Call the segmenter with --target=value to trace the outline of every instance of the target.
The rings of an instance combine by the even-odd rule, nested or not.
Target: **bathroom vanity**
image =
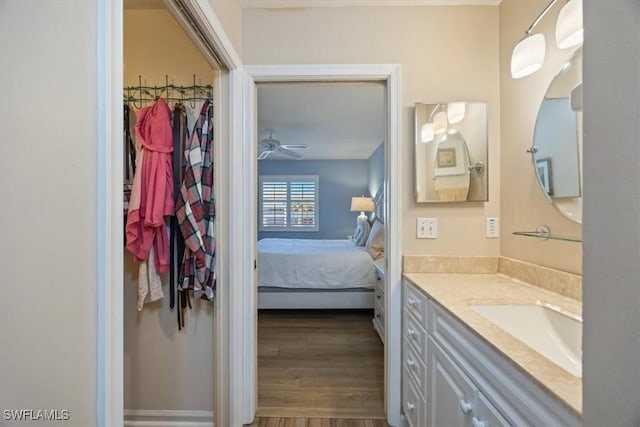
[[[581,353],[562,368],[548,357],[562,357],[550,353],[543,357],[544,347],[534,350],[531,346],[545,346],[546,342],[523,344],[528,336],[516,338],[500,324],[501,308],[510,307],[516,311],[505,316],[519,316],[519,308],[541,312],[554,311],[553,317],[567,315],[576,322],[582,312],[579,301],[497,274],[463,274],[405,273],[403,280],[403,328],[402,405],[406,424],[412,427],[435,426],[577,426],[581,425],[582,396]],[[564,328],[559,317],[559,339],[581,339],[581,322],[578,331]],[[530,329],[550,327],[530,318],[530,326],[521,330],[526,335]],[[581,340],[568,345],[580,353]],[[520,317],[530,317],[531,313],[524,311]]]

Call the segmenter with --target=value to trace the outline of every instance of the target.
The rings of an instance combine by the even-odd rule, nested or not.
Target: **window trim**
[[[313,175],[259,175],[258,186],[258,226],[260,232],[319,232],[319,210],[320,206],[319,193],[319,175]],[[287,225],[282,227],[274,226],[265,227],[263,224],[263,192],[262,187],[264,181],[287,182],[287,194],[286,198],[287,214],[286,212]],[[309,182],[313,182],[315,186],[315,194],[314,201],[315,205],[314,220],[314,226],[291,226],[292,204],[290,190],[291,183],[296,181]]]

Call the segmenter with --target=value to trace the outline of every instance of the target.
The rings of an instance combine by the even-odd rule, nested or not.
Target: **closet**
[[[133,261],[133,256],[124,246],[124,394],[125,421],[158,420],[172,422],[172,417],[189,417],[200,422],[213,423],[214,399],[214,303],[192,296],[179,325],[180,300],[176,301],[176,308],[170,309],[169,274],[162,274],[162,289],[164,296],[161,300],[147,303],[138,311],[138,285],[139,265]],[[173,110],[176,103],[181,101],[187,116],[194,114],[196,118],[205,99],[211,99],[214,118],[217,110],[215,91],[219,74],[208,62],[161,3],[124,1],[124,76],[125,98],[131,114],[142,107],[153,106],[158,96],[165,99],[169,109]],[[188,119],[189,133],[194,124]],[[214,144],[219,143],[214,135]]]

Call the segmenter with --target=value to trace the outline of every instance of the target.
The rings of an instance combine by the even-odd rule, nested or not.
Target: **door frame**
[[[96,426],[118,426],[124,423],[123,354],[123,285],[123,265],[124,253],[122,244],[123,226],[122,204],[123,164],[122,110],[123,94],[123,0],[113,0],[108,2],[97,2],[96,48],[97,152],[96,221],[97,225],[96,268]],[[240,283],[242,271],[240,265],[242,245],[234,244],[235,234],[241,226],[231,221],[232,214],[242,207],[242,196],[234,185],[234,169],[226,166],[221,173],[219,190],[226,195],[227,206],[217,216],[218,230],[226,230],[226,245],[218,249],[218,263],[228,267],[219,279],[220,285],[214,310],[214,348],[215,360],[211,362],[215,373],[214,395],[215,425],[241,425],[242,405],[242,388],[227,373],[233,371],[241,356],[242,346],[231,339],[238,327],[231,319],[233,313],[230,309],[242,295],[240,286],[222,286],[226,284]],[[201,52],[214,68],[224,68],[219,87],[222,93],[216,97],[229,105],[221,120],[220,134],[228,144],[222,154],[228,166],[242,157],[242,115],[243,65],[233,46],[208,2],[193,0],[163,0],[167,8]]]
[[[243,421],[246,425],[254,420],[257,408],[257,278],[254,266],[257,255],[256,243],[257,239],[257,93],[256,84],[271,82],[319,82],[372,81],[383,82],[386,86],[386,129],[384,189],[385,193],[385,318],[385,407],[388,423],[393,426],[401,425],[401,324],[401,146],[401,89],[399,64],[318,64],[314,65],[257,65],[245,66],[244,89],[244,154],[242,166],[241,178],[243,198],[241,222],[243,226],[242,240],[244,257],[243,301],[231,308],[231,312],[238,313],[237,321],[243,322],[242,331],[234,330],[230,340],[243,342],[243,356],[242,365],[231,371],[231,382],[241,382],[244,396]]]

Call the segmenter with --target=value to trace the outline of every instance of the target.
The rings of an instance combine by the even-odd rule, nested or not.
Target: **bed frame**
[[[356,288],[350,288],[333,290],[315,289],[297,289],[270,287],[258,287],[258,309],[373,309],[375,304],[374,289]]]

